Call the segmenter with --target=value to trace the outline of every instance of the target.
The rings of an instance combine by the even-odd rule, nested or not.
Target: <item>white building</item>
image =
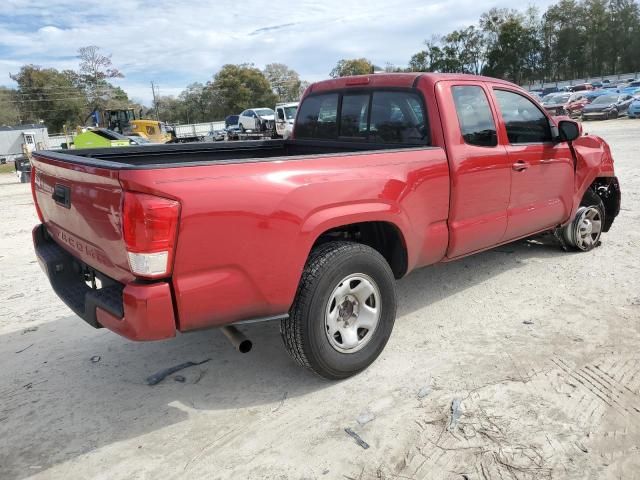
[[[49,149],[49,141],[47,128],[41,124],[32,124],[30,125],[8,126],[0,126],[0,159],[4,158],[8,161],[14,160],[17,157],[23,155],[23,145],[26,145],[30,151],[37,150]]]

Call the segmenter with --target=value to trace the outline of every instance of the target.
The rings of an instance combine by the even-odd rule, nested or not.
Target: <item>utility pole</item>
[[[154,106],[155,110],[156,120],[159,121],[159,117],[158,106],[156,98],[156,94],[154,82],[152,81],[151,80],[151,85],[153,97]]]

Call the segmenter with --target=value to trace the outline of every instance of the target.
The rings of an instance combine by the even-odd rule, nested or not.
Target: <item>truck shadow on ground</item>
[[[241,327],[254,342],[254,350],[246,355],[237,353],[219,331],[212,330],[182,335],[167,341],[148,343],[129,342],[105,330],[92,330],[74,315],[41,325],[36,331],[20,331],[0,337],[0,349],[4,370],[0,396],[0,436],[11,446],[0,450],[0,478],[24,478],[98,449],[188,420],[190,410],[207,411],[214,415],[237,408],[270,409],[286,398],[299,397],[337,384],[325,381],[296,366],[287,356],[281,341],[277,322]],[[522,241],[452,263],[416,271],[398,284],[399,304],[397,328],[402,328],[402,317],[509,270],[520,268],[530,259],[551,259],[559,255],[566,255],[552,239],[544,238],[540,241]],[[188,361],[201,361],[209,358],[208,362],[171,375],[158,385],[150,386],[145,383],[146,377],[162,369]]]

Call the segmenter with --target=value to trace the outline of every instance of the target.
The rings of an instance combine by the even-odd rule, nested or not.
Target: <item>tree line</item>
[[[433,36],[425,41],[422,49],[411,56],[406,66],[386,65],[380,68],[367,58],[341,59],[328,74],[333,78],[382,70],[390,72],[423,71],[482,74],[506,79],[522,85],[537,81],[552,81],[640,71],[640,10],[637,0],[561,0],[541,13],[535,6],[522,11],[505,8],[494,8],[482,14],[476,23],[440,36]],[[103,54],[97,46],[88,46],[78,50],[78,70],[59,70],[27,64],[10,77],[19,85],[14,89],[0,87],[0,125],[43,121],[51,131],[61,131],[63,126],[83,125],[93,109],[134,107],[138,112],[143,106],[132,104],[126,93],[109,81],[124,76],[112,63],[110,55]],[[261,70],[252,64],[225,65],[207,82],[190,84],[177,96],[157,96],[153,107],[143,112],[146,117],[154,117],[157,110],[160,120],[172,123],[195,123],[217,120],[251,107],[273,107],[275,103],[297,100],[308,84],[296,71],[281,63],[270,63]]]
[[[130,101],[125,91],[109,82],[115,78],[120,78],[124,75],[113,66],[110,55],[104,55],[96,45],[79,48],[77,56],[79,62],[77,70],[60,70],[33,65],[25,65],[16,73],[9,76],[18,84],[16,89],[0,87],[0,125],[10,125],[43,122],[51,131],[60,132],[65,124],[73,129],[77,125],[82,125],[93,110],[108,108],[123,108],[129,105]]]
[[[244,110],[253,107],[266,107],[273,108],[277,102],[297,101],[309,83],[302,80],[297,72],[282,63],[270,63],[262,71],[251,64],[225,65],[215,74],[211,80],[203,84],[198,82],[189,85],[177,96],[160,96],[156,100],[160,119],[171,123],[198,123],[221,119],[230,114],[238,114]]]
[[[555,81],[640,71],[640,9],[636,0],[561,0],[542,13],[534,6],[522,11],[505,8],[494,8],[482,14],[476,24],[455,30],[445,35],[431,37],[424,42],[424,48],[411,57],[406,67],[387,65],[381,68],[365,58],[340,61],[331,73],[333,77],[369,73],[374,70],[397,71],[422,71],[479,74],[506,79],[522,85],[538,81]]]

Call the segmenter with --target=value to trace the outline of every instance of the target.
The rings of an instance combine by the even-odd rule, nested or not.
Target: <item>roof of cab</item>
[[[347,88],[378,87],[397,87],[404,88],[417,86],[418,81],[424,81],[428,84],[433,84],[444,80],[485,82],[498,83],[520,88],[516,85],[507,81],[495,78],[477,75],[453,73],[432,73],[413,72],[409,73],[378,73],[365,75],[342,77],[335,79],[326,80],[314,83],[307,89],[307,94],[323,91],[335,90]]]

